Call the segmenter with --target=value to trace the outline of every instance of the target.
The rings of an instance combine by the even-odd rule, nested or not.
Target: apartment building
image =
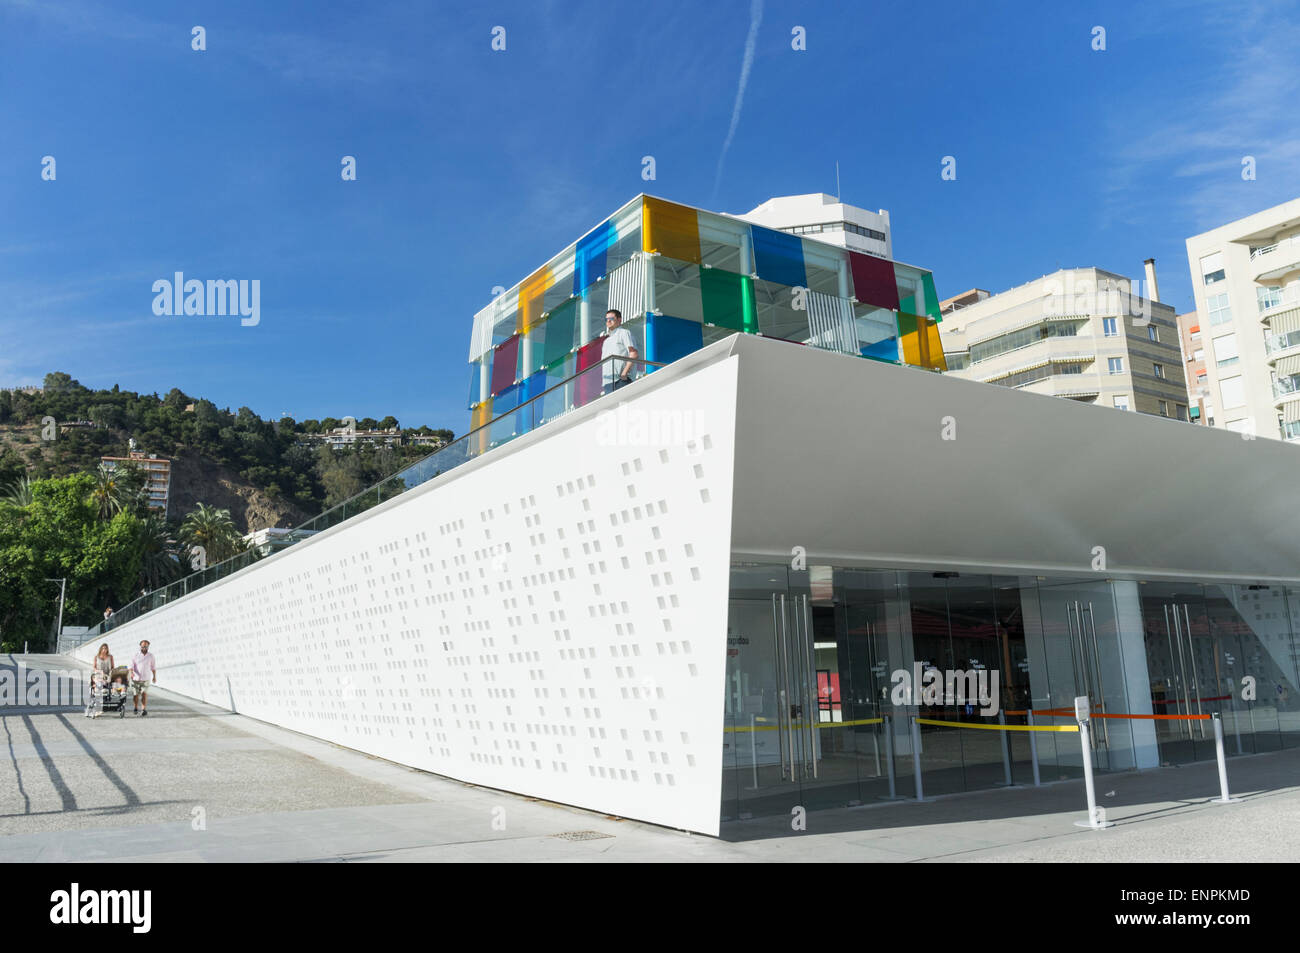
[[[1212,426],[1212,415],[1207,412],[1207,408],[1213,408],[1209,398],[1208,377],[1203,336],[1198,312],[1192,311],[1177,317],[1184,362],[1184,375],[1187,382],[1189,402],[1189,416],[1192,422]]]
[[[1175,309],[1159,301],[1154,278],[1154,262],[1148,262],[1147,296],[1140,295],[1127,277],[1094,267],[1065,269],[992,296],[976,288],[941,303],[948,308],[939,327],[949,373],[968,379],[1108,407],[1183,420],[1188,420],[1188,400]]]
[[[769,228],[814,239],[878,257],[893,258],[889,212],[883,209],[873,212],[840,202],[838,198],[824,193],[813,193],[803,195],[772,197],[751,211],[735,217]]]
[[[1197,312],[1202,316],[1200,323],[1205,360],[1206,420],[1214,426],[1267,438],[1300,441],[1300,197],[1185,240]]]
[[[324,443],[336,451],[364,443],[379,446],[392,447],[402,445],[402,435],[399,428],[377,429],[360,429],[345,427],[339,427],[322,434],[303,434],[302,439],[308,443]]]
[[[130,450],[128,457],[101,457],[101,465],[109,470],[113,470],[120,464],[126,463],[134,465],[142,471],[145,477],[145,485],[149,508],[166,515],[168,511],[171,468],[171,460],[157,457],[157,454],[147,454],[142,451]]]

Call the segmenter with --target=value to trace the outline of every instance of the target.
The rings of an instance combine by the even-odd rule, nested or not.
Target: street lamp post
[[[59,604],[58,619],[56,630],[56,644],[55,649],[58,650],[58,641],[61,637],[62,629],[62,619],[66,589],[66,577],[61,578],[47,578],[46,581],[55,582],[60,582],[61,588]]]

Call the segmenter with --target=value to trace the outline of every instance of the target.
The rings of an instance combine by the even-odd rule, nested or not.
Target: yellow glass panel
[[[520,284],[519,299],[519,324],[517,330],[521,333],[527,333],[541,318],[544,292],[553,284],[553,276],[549,267],[544,266]]]
[[[932,319],[925,316],[919,316],[900,311],[897,316],[904,363],[909,365],[940,370],[947,370],[937,323]]]
[[[941,371],[948,371],[936,319],[931,319],[927,322],[925,333],[927,344],[928,360],[925,366]]]
[[[646,196],[644,200],[643,231],[643,250],[653,252],[682,261],[701,263],[698,213],[696,209]]]
[[[469,439],[469,452],[479,454],[485,452],[488,447],[490,432],[486,426],[492,418],[492,400],[488,399],[473,408],[471,423],[471,431],[479,431]]]

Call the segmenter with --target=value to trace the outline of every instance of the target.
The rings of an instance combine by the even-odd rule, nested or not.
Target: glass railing
[[[1257,297],[1258,310],[1260,314],[1285,306],[1293,306],[1300,302],[1300,287],[1292,284],[1274,293],[1270,288],[1270,293]]]
[[[525,433],[530,432],[612,391],[614,381],[626,372],[630,382],[665,364],[624,357],[609,357],[574,374],[371,487],[334,506],[286,534],[278,551],[341,523],[418,486]],[[105,632],[233,574],[266,556],[252,548],[195,572],[163,588],[140,596],[87,633],[82,642],[102,637]]]
[[[1282,334],[1267,335],[1265,339],[1266,345],[1266,351],[1269,355],[1295,347],[1300,345],[1300,330]]]
[[[1287,376],[1279,379],[1273,383],[1273,392],[1275,397],[1281,397],[1300,392],[1300,376]]]

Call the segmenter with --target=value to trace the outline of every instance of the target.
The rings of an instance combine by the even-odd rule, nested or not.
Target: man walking
[[[606,314],[606,335],[602,350],[602,369],[603,393],[608,394],[632,382],[634,364],[630,361],[622,361],[617,358],[638,358],[638,353],[633,336],[628,329],[620,326],[622,319],[621,311],[611,308]]]
[[[137,715],[147,718],[147,695],[150,683],[156,684],[156,658],[148,652],[150,644],[147,639],[140,642],[140,650],[132,659],[129,675],[131,682],[134,709]]]

